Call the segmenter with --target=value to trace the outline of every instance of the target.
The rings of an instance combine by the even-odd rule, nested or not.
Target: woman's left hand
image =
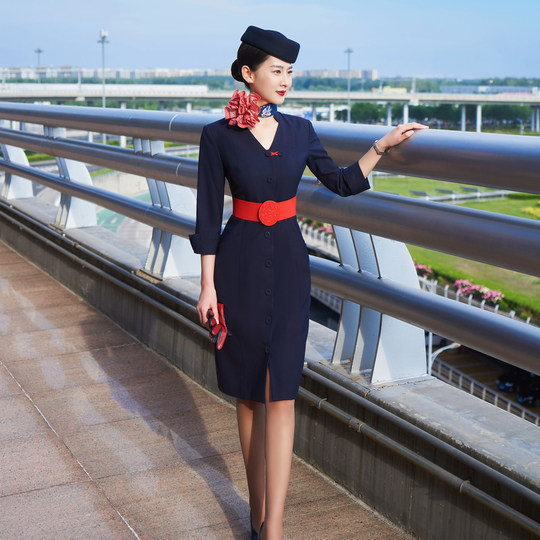
[[[377,147],[383,152],[390,148],[399,144],[413,135],[416,130],[424,130],[430,127],[416,122],[409,122],[404,124],[400,124],[388,133],[377,142]]]

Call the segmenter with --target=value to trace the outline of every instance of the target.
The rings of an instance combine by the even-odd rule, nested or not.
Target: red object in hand
[[[207,321],[210,328],[210,336],[212,340],[216,345],[218,350],[221,350],[227,336],[228,332],[225,321],[224,314],[224,307],[222,303],[217,303],[218,310],[219,322],[218,324],[214,316],[213,312],[210,308],[207,313]]]

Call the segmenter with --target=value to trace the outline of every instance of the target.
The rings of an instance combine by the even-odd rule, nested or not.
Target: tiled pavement
[[[0,539],[107,539],[124,538],[181,539],[248,539],[249,513],[242,460],[237,436],[234,410],[179,372],[27,261],[0,243]],[[290,539],[384,539],[409,538],[295,458],[286,510],[286,536]]]

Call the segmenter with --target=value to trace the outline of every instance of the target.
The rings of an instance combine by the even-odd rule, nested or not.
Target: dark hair
[[[245,84],[245,85],[249,90],[249,85],[243,78],[241,70],[242,66],[247,65],[252,71],[256,71],[258,68],[270,55],[264,51],[247,43],[242,43],[238,49],[237,58],[233,63],[231,67],[231,74],[234,79]]]

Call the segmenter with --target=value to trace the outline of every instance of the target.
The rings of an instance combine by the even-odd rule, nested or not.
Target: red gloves
[[[227,328],[225,323],[224,312],[224,308],[223,304],[219,303],[217,304],[218,310],[218,314],[220,322],[218,324],[215,318],[211,309],[208,310],[207,315],[207,321],[210,328],[210,336],[212,340],[216,345],[218,350],[221,350],[227,336]]]

